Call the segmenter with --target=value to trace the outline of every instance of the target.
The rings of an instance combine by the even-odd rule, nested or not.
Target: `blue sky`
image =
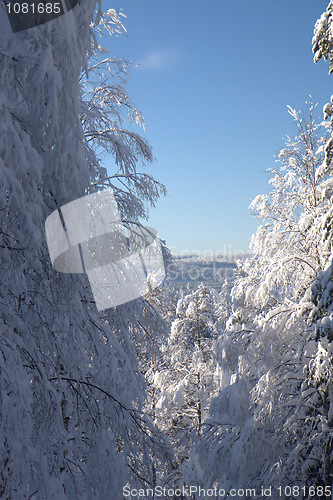
[[[268,191],[268,168],[277,166],[274,162],[275,156],[283,146],[283,136],[295,134],[293,122],[287,111],[287,105],[302,110],[311,93],[313,102],[318,102],[318,116],[333,92],[333,75],[328,76],[328,62],[313,63],[311,41],[315,22],[327,6],[328,0],[238,0],[111,0],[104,0],[103,8],[123,9],[127,17],[124,21],[127,31],[126,36],[113,37],[102,42],[111,54],[140,64],[130,70],[131,78],[126,87],[133,101],[146,117],[146,131],[142,133],[152,145],[156,161],[150,170],[168,188],[168,195],[160,200],[156,209],[151,210],[149,222],[176,255],[185,252],[217,253],[249,252],[249,241],[258,224],[248,209],[251,198]]]

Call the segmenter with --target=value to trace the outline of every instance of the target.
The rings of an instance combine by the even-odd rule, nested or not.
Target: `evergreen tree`
[[[219,297],[216,291],[209,287],[200,284],[197,290],[179,300],[177,305],[176,318],[172,324],[170,337],[163,350],[163,365],[154,377],[155,386],[160,395],[159,400],[156,405],[157,419],[157,424],[168,436],[173,444],[175,452],[175,459],[173,479],[181,477],[181,470],[183,462],[188,459],[191,447],[201,433],[203,424],[208,415],[209,406],[211,398],[217,394],[217,384],[215,374],[216,361],[213,346],[220,332],[217,314],[219,303]]]

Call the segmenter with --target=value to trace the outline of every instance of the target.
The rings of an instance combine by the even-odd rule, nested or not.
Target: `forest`
[[[216,287],[203,282],[190,287],[176,287],[168,273],[174,261],[165,241],[157,240],[166,273],[163,281],[147,277],[147,289],[137,298],[97,311],[91,281],[86,272],[59,272],[52,267],[44,223],[51,213],[62,214],[65,204],[108,190],[112,192],[122,224],[140,227],[167,188],[145,169],[153,160],[152,146],[138,133],[145,120],[126,92],[128,65],[122,58],[107,54],[100,44],[101,36],[113,36],[124,31],[124,17],[112,9],[103,14],[101,2],[87,0],[76,3],[71,12],[18,33],[10,31],[4,6],[0,10],[0,131],[0,496],[6,500],[97,500],[245,498],[304,499],[333,498],[333,221],[333,96],[319,113],[314,102],[305,103],[303,112],[288,107],[295,132],[294,137],[287,137],[275,168],[270,171],[269,193],[255,197],[249,208],[261,222],[251,241],[252,254],[238,261],[236,270]],[[315,25],[313,40],[314,61],[327,60],[328,71],[333,73],[333,0]],[[105,155],[112,157],[114,169],[111,173],[104,165]]]

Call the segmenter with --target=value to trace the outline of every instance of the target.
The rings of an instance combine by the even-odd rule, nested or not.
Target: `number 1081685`
[[[279,497],[290,498],[296,498],[302,496],[303,499],[306,495],[307,498],[313,498],[317,500],[320,498],[331,498],[332,490],[332,486],[310,486],[306,487],[306,486],[301,487],[297,486],[288,486],[282,487],[277,487]]]
[[[35,13],[42,14],[58,14],[62,13],[62,6],[60,2],[53,3],[49,2],[50,3],[34,2],[22,2],[24,3],[16,2],[10,3],[5,3],[8,14],[37,14]]]

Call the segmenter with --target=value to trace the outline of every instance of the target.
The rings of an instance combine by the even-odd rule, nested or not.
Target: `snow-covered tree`
[[[289,107],[289,112],[295,122],[297,133],[296,139],[286,138],[286,147],[281,150],[277,159],[281,166],[280,170],[270,169],[271,177],[269,183],[274,187],[270,193],[257,196],[252,202],[250,206],[254,214],[264,222],[252,237],[251,243],[254,254],[254,259],[248,259],[242,269],[247,275],[245,279],[239,280],[239,286],[234,291],[235,296],[239,302],[263,311],[281,303],[287,297],[294,301],[303,296],[306,288],[314,281],[317,270],[325,266],[327,259],[326,252],[322,252],[322,241],[321,224],[330,204],[327,194],[330,184],[325,166],[323,162],[325,145],[327,141],[327,135],[323,126],[315,122],[313,105],[309,102],[308,113],[301,113]]]
[[[163,461],[164,443],[161,436],[142,412],[144,397],[144,381],[139,369],[130,333],[137,327],[135,308],[129,303],[98,315],[85,275],[59,274],[51,268],[45,237],[44,224],[48,215],[66,203],[109,184],[115,176],[127,188],[115,190],[122,216],[133,221],[144,213],[144,201],[154,201],[163,187],[148,176],[137,172],[138,161],[148,162],[152,157],[149,145],[137,135],[123,129],[120,124],[121,109],[130,109],[133,116],[139,116],[130,105],[120,82],[113,85],[101,81],[83,86],[83,81],[96,69],[89,66],[89,59],[98,53],[95,30],[105,27],[110,30],[123,28],[115,11],[109,11],[108,17],[102,18],[94,0],[80,3],[69,13],[41,26],[14,34],[10,32],[3,4],[0,9],[0,265],[0,496],[9,499],[118,498],[125,482],[148,485],[152,483],[151,448]],[[116,167],[114,174],[108,175],[101,165],[102,149],[114,155]],[[110,60],[106,63],[115,74],[122,63]]]
[[[137,355],[140,372],[144,375],[146,382],[146,399],[143,406],[143,410],[149,417],[151,421],[157,423],[157,416],[156,405],[160,397],[160,391],[155,383],[155,379],[163,362],[163,346],[167,341],[170,331],[172,320],[175,316],[175,312],[177,304],[176,295],[171,282],[166,278],[160,287],[156,288],[149,293],[144,300],[143,304],[140,302],[136,308],[135,321],[131,332],[133,341]],[[160,443],[151,443],[150,449],[152,474],[152,485],[155,486],[164,484],[165,477],[168,477],[173,463],[174,449],[170,441],[161,436]],[[162,444],[164,452],[164,460],[161,460],[161,456],[160,449]]]
[[[323,239],[325,223],[331,204],[329,194],[332,183],[324,159],[327,139],[325,131],[322,136],[313,118],[314,107],[310,104],[308,117],[304,116],[288,108],[296,123],[298,134],[295,140],[287,139],[287,146],[279,154],[280,170],[273,170],[271,181],[273,188],[271,194],[258,196],[250,206],[264,222],[252,239],[254,257],[246,261],[233,290],[234,311],[227,323],[227,330],[219,340],[218,345],[222,390],[211,406],[211,414],[201,438],[192,453],[187,473],[187,481],[196,481],[202,486],[210,487],[217,485],[225,489],[245,485],[259,488],[264,484],[283,486],[292,483],[296,486],[322,485],[331,479],[327,462],[331,444],[330,418],[327,406],[329,390],[328,378],[320,379],[320,365],[323,375],[327,366],[327,356],[316,340],[314,292],[321,270],[327,266],[329,256],[326,243]]]
[[[220,332],[217,315],[219,305],[219,296],[214,289],[200,284],[197,290],[179,300],[177,305],[176,318],[172,324],[170,336],[163,349],[163,363],[160,369],[154,376],[154,383],[160,397],[156,405],[157,419],[157,424],[169,437],[175,449],[175,462],[174,467],[176,471],[188,457],[191,447],[202,430],[203,423],[208,415],[210,400],[218,391],[215,374],[216,363],[213,345]]]

